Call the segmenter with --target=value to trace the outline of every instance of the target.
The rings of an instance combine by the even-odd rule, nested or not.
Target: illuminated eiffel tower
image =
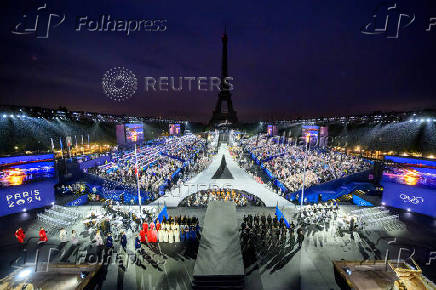
[[[221,77],[220,90],[218,95],[218,99],[211,119],[209,124],[212,126],[229,125],[235,125],[238,121],[237,114],[233,107],[232,102],[231,95],[228,84],[224,83],[224,79],[228,77],[227,54],[227,47],[228,37],[225,29],[222,38],[222,45],[223,43],[222,52]]]

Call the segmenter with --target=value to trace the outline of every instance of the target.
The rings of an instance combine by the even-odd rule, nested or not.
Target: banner
[[[353,203],[359,206],[374,206],[373,204],[355,195],[352,196]]]
[[[276,214],[278,221],[279,219],[279,222],[282,217],[284,221],[284,225],[285,224],[287,228],[290,228],[290,225],[286,219],[283,214],[278,207],[278,204],[276,207],[275,216]]]
[[[67,207],[70,207],[83,205],[88,203],[88,194],[85,194],[73,201],[70,202],[64,205]]]
[[[166,205],[165,205],[161,212],[159,214],[157,219],[158,219],[161,224],[163,220],[163,219],[164,215],[167,220],[169,219],[169,215],[168,214]]]

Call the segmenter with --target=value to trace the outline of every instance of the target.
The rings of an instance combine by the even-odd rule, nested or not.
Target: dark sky
[[[0,104],[35,105],[46,107],[65,106],[69,109],[160,116],[205,121],[209,119],[217,98],[217,92],[192,91],[147,93],[143,91],[145,76],[219,76],[221,56],[221,36],[224,25],[228,25],[229,43],[229,74],[234,77],[233,102],[241,120],[273,118],[277,119],[299,117],[357,113],[378,110],[410,110],[436,107],[435,59],[436,55],[436,24],[431,32],[426,32],[430,17],[436,17],[436,4],[432,1],[398,1],[396,13],[416,14],[415,20],[410,26],[400,29],[399,39],[387,39],[386,34],[368,35],[361,33],[361,28],[371,21],[371,16],[382,1],[317,1],[313,0],[299,1],[152,1],[129,0],[83,1],[50,1],[8,0],[1,13]],[[97,19],[103,13],[119,19],[167,19],[167,30],[163,32],[135,32],[129,36],[122,32],[76,32],[74,29],[78,15]],[[116,103],[103,94],[100,82],[105,71],[116,66],[123,66],[134,71],[139,80],[139,89],[132,98],[122,103]],[[47,12],[67,15],[65,22],[50,31],[49,39],[38,39],[33,35],[15,35],[10,32],[16,24],[22,21],[22,14],[34,15],[38,3],[47,3]],[[385,19],[381,12],[378,19]]]

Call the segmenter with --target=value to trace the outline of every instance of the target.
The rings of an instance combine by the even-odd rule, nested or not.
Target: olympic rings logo
[[[416,205],[424,202],[424,198],[423,197],[411,196],[410,196],[406,194],[400,194],[400,198],[404,201],[402,202],[408,202]]]

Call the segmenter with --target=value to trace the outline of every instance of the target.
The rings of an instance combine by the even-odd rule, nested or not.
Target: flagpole
[[[140,190],[139,179],[139,175],[137,163],[137,154],[136,143],[135,145],[135,151],[134,149],[135,157],[135,171],[137,183],[138,200],[139,206],[139,214],[142,224],[142,208],[141,199]]]
[[[53,154],[55,150],[54,149],[54,143],[52,138],[50,138],[51,147]]]
[[[304,167],[303,177],[302,188],[301,198],[300,207],[300,214],[301,216],[303,205],[304,196],[305,182],[306,174],[308,158],[307,156],[308,152],[307,151],[308,145],[310,141],[310,134],[306,139],[306,148],[305,152]]]
[[[84,155],[84,139],[82,134],[81,137],[81,143],[82,151],[82,155]]]
[[[63,148],[62,141],[62,137],[60,137],[59,141],[60,139],[60,146],[61,158],[63,159],[64,158],[63,155]]]

